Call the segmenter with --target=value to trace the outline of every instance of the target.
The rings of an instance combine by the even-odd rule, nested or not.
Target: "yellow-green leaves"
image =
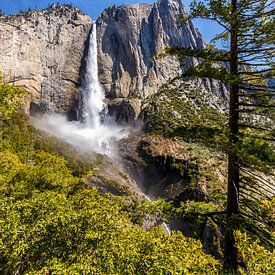
[[[26,91],[19,87],[15,86],[11,84],[5,83],[4,79],[3,78],[1,74],[0,77],[0,119],[9,119],[18,109],[21,106],[23,98],[26,94]]]
[[[257,241],[253,241],[248,235],[239,231],[238,230],[235,234],[238,248],[242,254],[245,262],[247,263],[249,272],[248,274],[272,274],[274,273],[275,264],[274,263],[274,252],[269,251],[262,246]],[[247,274],[244,270],[240,271],[241,274]]]
[[[11,117],[2,124],[2,136],[0,158],[0,273],[37,274],[137,274],[217,274],[221,264],[211,256],[205,253],[199,241],[185,238],[181,233],[174,233],[171,237],[159,227],[148,231],[139,225],[137,216],[143,218],[151,214],[161,215],[161,211],[168,211],[170,206],[160,200],[152,204],[136,205],[122,198],[109,195],[105,197],[100,195],[95,189],[89,189],[84,182],[86,175],[90,171],[89,167],[80,173],[74,173],[76,164],[53,152],[49,147],[39,143],[37,134],[28,123],[26,118],[14,112]]]
[[[106,198],[98,194],[97,190],[80,190],[70,196],[65,188],[57,191],[51,190],[33,193],[28,199],[16,200],[9,198],[0,199],[0,210],[1,214],[0,223],[2,235],[0,244],[1,260],[4,265],[1,270],[12,273],[18,270],[22,273],[28,272],[35,274],[42,272],[59,271],[63,273],[70,272],[74,274],[79,274],[93,270],[96,274],[180,274],[184,273],[215,274],[219,268],[220,264],[209,255],[205,254],[199,241],[185,238],[181,233],[174,233],[171,237],[161,229],[157,228],[147,231],[138,225],[132,223],[127,212],[125,212],[125,202],[112,198]]]

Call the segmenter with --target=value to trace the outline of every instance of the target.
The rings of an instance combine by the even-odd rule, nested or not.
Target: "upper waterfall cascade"
[[[106,108],[104,101],[104,93],[98,79],[98,74],[97,51],[97,43],[96,28],[96,24],[94,21],[92,28],[89,41],[89,45],[88,54],[86,58],[86,72],[84,80],[84,87],[82,87],[83,97],[83,108],[84,108],[83,112],[84,122],[86,126],[95,128],[99,127],[102,122],[102,117]]]
[[[71,144],[82,151],[87,152],[93,152],[107,155],[110,157],[116,157],[116,142],[122,138],[127,137],[127,131],[118,126],[115,122],[108,118],[107,109],[104,100],[104,92],[98,79],[97,48],[96,25],[97,24],[93,23],[89,41],[89,47],[86,59],[86,69],[84,77],[84,82],[81,88],[82,96],[83,100],[82,104],[82,108],[83,121],[68,121],[67,118],[59,114],[46,114],[39,118],[34,118],[34,123],[36,127]]]

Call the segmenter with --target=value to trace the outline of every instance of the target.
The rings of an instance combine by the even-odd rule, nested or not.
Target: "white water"
[[[73,122],[69,121],[63,116],[59,114],[46,114],[41,117],[33,119],[34,125],[38,128],[54,136],[62,139],[84,152],[94,152],[107,155],[111,157],[116,157],[116,142],[128,135],[127,131],[110,122],[110,119],[106,119],[107,117],[106,107],[104,101],[104,93],[98,78],[96,24],[93,22],[92,31],[90,35],[88,53],[86,59],[86,73],[84,79],[84,84],[81,89],[83,97],[83,123],[77,121]]]
[[[86,68],[85,83],[83,88],[82,86],[83,92],[84,103],[83,110],[84,122],[88,128],[89,127],[97,128],[100,126],[105,115],[104,112],[105,108],[104,99],[104,94],[101,86],[98,79],[98,74],[97,51],[97,45],[96,26],[95,22],[92,27],[92,31],[90,35],[89,44],[88,54],[86,60]]]

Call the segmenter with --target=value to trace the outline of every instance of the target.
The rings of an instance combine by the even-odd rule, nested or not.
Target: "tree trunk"
[[[238,73],[238,32],[237,9],[237,0],[232,0],[231,3],[232,7],[231,14],[232,18],[231,27],[230,34],[231,32],[230,59],[230,73],[232,78],[233,76],[233,81],[230,86],[229,121],[229,126],[230,134],[229,139],[230,143],[230,147],[228,155],[228,182],[227,205],[227,216],[225,238],[225,261],[226,265],[236,271],[238,267],[237,250],[235,243],[233,228],[233,224],[232,223],[234,214],[238,213],[239,207],[239,162],[236,150],[236,146],[238,142],[238,133],[239,131],[238,126],[239,114],[237,110],[238,108],[238,96],[239,88],[238,84],[234,82],[235,77],[237,81]]]

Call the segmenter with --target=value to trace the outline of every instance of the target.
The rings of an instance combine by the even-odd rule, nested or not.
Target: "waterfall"
[[[83,117],[82,122],[78,121],[68,121],[66,117],[59,114],[46,114],[41,117],[33,119],[34,125],[38,128],[69,143],[83,152],[93,152],[107,155],[112,158],[116,157],[116,145],[119,140],[127,136],[128,132],[124,129],[121,128],[109,119],[104,101],[104,92],[100,84],[98,77],[97,48],[96,23],[93,23],[89,39],[89,46],[86,58],[85,57],[86,65],[84,80],[81,89],[83,102],[81,112]]]
[[[102,117],[106,108],[104,102],[104,94],[98,79],[98,74],[97,51],[97,41],[96,28],[96,24],[94,21],[92,29],[89,40],[89,46],[88,53],[86,59],[86,71],[84,81],[84,87],[82,88],[83,98],[83,111],[82,109],[83,114],[84,122],[88,128],[89,127],[98,128],[102,122]]]

